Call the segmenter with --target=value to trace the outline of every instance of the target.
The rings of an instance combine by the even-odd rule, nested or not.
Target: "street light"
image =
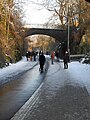
[[[68,29],[67,27],[68,34],[67,45],[67,49],[69,57],[69,61],[70,59],[70,44],[69,46],[70,42],[70,25],[69,24],[70,20],[69,9],[71,4],[70,1],[68,1],[67,6],[67,25]]]
[[[67,31],[68,29],[68,37],[67,46],[67,50],[70,55],[69,41],[70,37],[70,32],[69,19],[70,19],[69,16],[69,12],[70,2],[68,2],[67,6],[68,4],[68,8],[67,13],[68,11],[67,15],[67,19],[68,25],[67,23],[68,27]]]
[[[69,24],[69,17],[68,19],[68,38],[67,47],[67,51],[70,52],[69,47],[69,38],[70,32],[69,34],[70,29]]]

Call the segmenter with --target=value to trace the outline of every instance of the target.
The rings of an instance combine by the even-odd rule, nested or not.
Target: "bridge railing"
[[[24,27],[31,28],[42,28],[53,29],[54,28],[55,29],[56,28],[57,30],[56,25],[50,24],[27,24],[25,25],[24,26]]]

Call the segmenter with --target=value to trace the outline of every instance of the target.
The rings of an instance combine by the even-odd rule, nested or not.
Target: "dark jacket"
[[[64,59],[64,63],[70,62],[69,61],[69,55],[67,54],[65,54]]]
[[[45,57],[42,53],[39,57],[39,60],[40,64],[44,65],[45,63]]]

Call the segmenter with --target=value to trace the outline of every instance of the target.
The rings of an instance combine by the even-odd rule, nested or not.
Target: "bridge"
[[[33,35],[39,34],[51,36],[51,37],[56,38],[54,39],[60,42],[63,42],[67,40],[67,31],[62,29],[56,29],[42,28],[29,28],[26,30],[25,37],[27,37]]]

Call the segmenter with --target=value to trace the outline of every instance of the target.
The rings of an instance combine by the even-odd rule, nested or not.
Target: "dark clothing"
[[[34,61],[36,61],[36,53],[34,51]]]
[[[68,68],[69,56],[68,54],[65,54],[63,61],[64,61],[64,68]]]
[[[39,57],[40,68],[42,72],[43,71],[43,67],[45,63],[45,57],[42,53]]]
[[[29,55],[30,54],[28,50],[26,53],[27,62],[28,61]]]
[[[69,62],[69,56],[67,55],[64,56],[64,61],[65,63]]]

